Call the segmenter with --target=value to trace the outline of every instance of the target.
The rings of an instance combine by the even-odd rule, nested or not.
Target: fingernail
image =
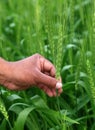
[[[62,83],[58,82],[56,84],[56,89],[62,88]]]

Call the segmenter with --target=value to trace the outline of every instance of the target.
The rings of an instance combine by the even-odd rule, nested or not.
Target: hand
[[[60,95],[62,91],[61,85],[59,84],[57,84],[57,82],[61,82],[56,79],[55,78],[55,69],[53,65],[46,59],[40,55],[38,54],[36,54],[32,56],[22,60],[14,62],[7,62],[8,64],[8,71],[6,75],[5,74],[5,79],[7,80],[4,80],[3,85],[7,87],[8,89],[15,90],[21,90],[29,88],[31,86],[36,86],[40,88],[46,93],[50,96],[56,96],[56,88],[56,84],[60,86],[57,86],[58,88],[58,95]]]

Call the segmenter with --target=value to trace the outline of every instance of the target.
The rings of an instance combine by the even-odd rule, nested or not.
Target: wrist
[[[0,57],[0,84],[3,85],[4,85],[4,84],[6,81],[8,77],[9,73],[9,65],[8,61],[5,60]]]

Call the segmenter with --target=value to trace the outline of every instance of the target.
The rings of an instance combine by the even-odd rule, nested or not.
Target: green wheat
[[[7,121],[9,117],[5,107],[0,97],[0,111],[4,116]]]
[[[60,0],[59,8],[58,13],[59,17],[58,21],[59,25],[58,28],[58,40],[57,45],[55,43],[56,48],[57,46],[56,52],[56,62],[55,63],[57,72],[56,73],[57,78],[61,77],[60,76],[62,62],[63,52],[63,40],[65,32],[64,30],[65,26],[65,19],[62,17],[64,16],[63,13],[63,9],[62,5],[63,7],[63,2]]]
[[[36,1],[35,10],[35,17],[36,25],[35,23],[36,28],[37,38],[37,46],[39,43],[39,50],[40,54],[44,55],[44,44],[42,38],[43,34],[42,36],[43,31],[42,33],[41,19],[41,11],[40,2],[38,1]]]
[[[87,60],[87,69],[89,80],[90,86],[89,86],[90,88],[92,99],[95,106],[95,86],[93,76],[91,67],[90,62],[91,61]]]

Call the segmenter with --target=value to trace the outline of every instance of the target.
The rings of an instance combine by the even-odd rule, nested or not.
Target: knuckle
[[[35,54],[36,57],[40,57],[41,55],[38,53]]]

